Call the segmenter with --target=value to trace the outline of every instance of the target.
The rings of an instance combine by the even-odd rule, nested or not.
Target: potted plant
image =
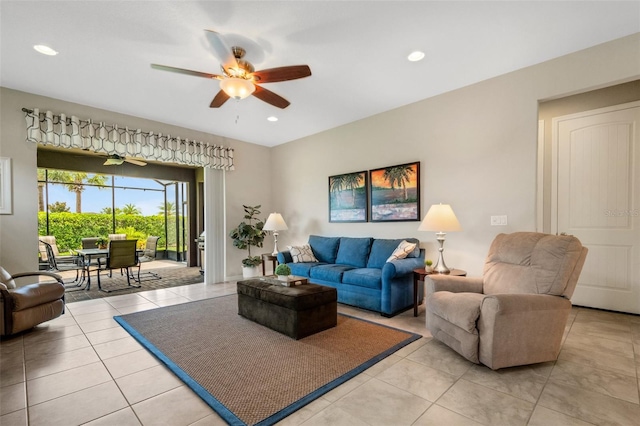
[[[95,244],[100,249],[106,249],[108,246],[109,241],[107,237],[101,237],[103,236],[99,237],[98,237]]]
[[[425,261],[425,271],[426,273],[430,273],[434,271],[433,270],[432,264],[433,264],[432,260],[428,259],[426,260]]]
[[[261,256],[251,256],[251,247],[262,247],[265,236],[265,231],[263,231],[264,223],[265,222],[256,217],[260,214],[260,210],[261,205],[253,206],[255,207],[243,205],[245,213],[243,221],[235,228],[230,231],[229,236],[232,238],[234,246],[242,250],[247,250],[247,257],[242,260],[243,270],[243,277],[248,278],[259,275],[258,267],[261,263]]]
[[[276,267],[276,268],[274,272],[277,276],[279,281],[286,281],[288,280],[288,276],[291,274],[291,270],[289,266],[285,264],[281,264]]]

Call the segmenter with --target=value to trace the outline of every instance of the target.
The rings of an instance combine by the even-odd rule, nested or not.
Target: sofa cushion
[[[338,252],[335,263],[339,264],[350,265],[359,268],[363,268],[366,266],[369,254],[371,248],[372,238],[357,238],[341,237]]]
[[[8,289],[14,289],[16,288],[16,284],[11,275],[4,268],[0,266],[0,282],[4,284]]]
[[[346,271],[343,274],[342,283],[377,289],[381,289],[381,276],[382,270],[377,268],[359,268]]]
[[[287,247],[290,253],[292,259],[294,263],[313,262],[319,262],[314,255],[310,245],[306,244],[301,246],[289,246]]]
[[[389,262],[395,260],[402,259],[406,258],[409,254],[413,252],[416,246],[416,243],[410,243],[405,240],[403,240],[397,247],[386,261]]]
[[[349,265],[331,264],[326,264],[324,265],[316,266],[310,270],[310,277],[316,279],[330,282],[341,283],[344,272],[355,268]]]
[[[374,239],[366,267],[369,268],[382,268],[387,261],[387,260],[402,241],[405,240],[410,243],[415,243],[416,245],[415,249],[407,257],[411,258],[420,256],[419,240],[412,238],[407,238],[403,239]]]
[[[291,275],[306,277],[310,277],[310,270],[315,267],[320,265],[324,265],[324,263],[312,262],[306,263],[290,263],[286,264],[291,268]]]
[[[326,237],[314,235],[310,235],[308,241],[315,255],[319,262],[330,263],[335,263],[340,241],[340,237]]]

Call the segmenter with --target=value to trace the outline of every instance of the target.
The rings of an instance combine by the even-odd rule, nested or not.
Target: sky
[[[150,189],[162,190],[163,186],[151,179],[133,178],[116,176],[115,185],[115,207],[121,207],[127,204],[134,204],[144,216],[153,215],[160,213],[159,207],[164,203],[164,192]],[[82,194],[82,212],[86,213],[90,212],[99,213],[104,207],[111,207],[112,194],[110,188],[100,190],[96,187],[86,186]],[[52,204],[57,201],[66,202],[71,212],[75,212],[76,195],[64,186],[49,184],[48,204]],[[174,202],[175,195],[174,186],[167,190],[167,197],[170,202]],[[119,186],[134,188],[143,188],[148,190],[134,189],[120,189]],[[110,176],[108,182],[110,183]]]

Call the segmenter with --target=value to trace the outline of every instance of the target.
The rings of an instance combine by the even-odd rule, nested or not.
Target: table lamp
[[[273,231],[274,239],[274,250],[272,254],[275,257],[278,253],[277,242],[278,231],[287,230],[288,228],[281,214],[275,212],[270,214],[263,228],[264,231]]]
[[[462,229],[450,205],[446,204],[433,204],[420,224],[418,231],[436,231],[436,236],[439,243],[439,257],[434,269],[435,273],[446,274],[450,273],[450,269],[446,265],[443,255],[444,248],[443,247],[446,233],[443,231],[461,231]]]

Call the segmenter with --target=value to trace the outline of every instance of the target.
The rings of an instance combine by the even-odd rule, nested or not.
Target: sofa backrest
[[[366,267],[373,239],[374,238],[359,238],[341,237],[340,240],[338,251],[335,264],[349,265],[359,268]]]
[[[316,258],[320,262],[331,263],[335,263],[338,251],[340,241],[340,237],[326,237],[314,235],[310,235],[308,241]]]
[[[406,257],[419,257],[420,253],[419,240],[414,238],[407,238],[403,239],[374,239],[371,248],[370,253],[366,267],[371,268],[382,268],[393,252],[403,240],[416,244],[416,249]]]
[[[546,294],[560,296],[571,297],[586,255],[586,250],[576,237],[565,235],[554,235],[531,232],[517,232],[509,234],[499,234],[494,240],[490,248],[484,267],[483,282],[483,290],[485,294],[511,293],[523,293]]]

